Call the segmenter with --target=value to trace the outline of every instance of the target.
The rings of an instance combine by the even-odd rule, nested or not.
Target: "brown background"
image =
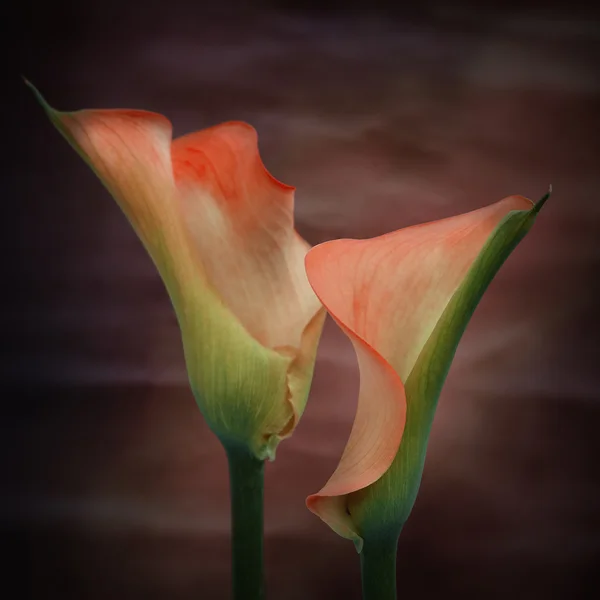
[[[600,32],[598,16],[574,2],[541,10],[525,3],[429,4],[408,9],[348,2],[333,10],[309,9],[299,3],[273,3],[248,11],[222,1],[213,6],[178,2],[110,3],[19,3],[22,20],[9,23],[3,51],[15,67],[5,79],[3,209],[3,390],[1,523],[10,554],[3,577],[11,598],[220,600],[229,595],[228,486],[224,452],[205,425],[187,387],[178,330],[162,283],[122,214],[94,176],[53,129],[16,75],[26,74],[58,109],[129,107],[152,109],[171,117],[177,135],[230,119],[245,119],[258,128],[263,158],[276,177],[297,187],[297,228],[312,244],[338,237],[365,237],[476,208],[517,192],[537,200],[552,182],[555,191],[530,234],[504,266],[477,311],[459,348],[437,412],[420,497],[398,547],[399,598],[594,598],[600,551],[598,460],[599,450],[598,300]],[[309,407],[293,438],[283,443],[266,476],[266,559],[269,599],[360,598],[359,561],[351,543],[338,537],[304,508],[304,498],[321,487],[336,465],[353,421],[358,381],[355,358],[347,340],[329,321],[323,334]]]

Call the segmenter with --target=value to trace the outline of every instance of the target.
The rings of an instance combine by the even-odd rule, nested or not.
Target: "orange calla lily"
[[[311,285],[333,318],[351,340],[357,353],[361,379],[358,406],[352,431],[338,467],[323,489],[307,499],[307,506],[339,534],[354,541],[359,553],[373,540],[382,538],[396,540],[413,506],[421,480],[428,438],[438,398],[459,341],[471,316],[486,288],[502,264],[531,227],[547,196],[535,205],[523,196],[512,196],[484,208],[461,215],[404,229],[369,240],[336,240],[314,247],[306,256],[306,269]]]
[[[154,262],[168,290],[181,330],[187,369],[195,398],[210,426],[226,446],[244,447],[258,459],[273,458],[277,443],[292,432],[305,407],[325,312],[306,279],[303,260],[310,246],[295,232],[293,216],[294,188],[279,182],[267,172],[259,156],[256,130],[241,121],[226,123],[172,140],[172,124],[162,115],[140,110],[84,110],[62,113],[51,108],[31,85],[52,122],[98,176],[124,212]]]

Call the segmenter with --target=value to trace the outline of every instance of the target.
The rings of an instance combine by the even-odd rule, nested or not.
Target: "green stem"
[[[263,547],[263,507],[264,461],[260,461],[244,449],[228,447],[227,452],[229,465],[232,527],[232,575],[234,600],[264,600]]]
[[[361,559],[361,573],[363,600],[396,600],[396,561],[398,541],[398,536],[391,535],[368,539],[364,539],[364,544],[360,555]]]

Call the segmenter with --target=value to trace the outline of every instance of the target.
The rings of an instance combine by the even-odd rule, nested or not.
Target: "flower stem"
[[[361,572],[363,600],[396,600],[396,561],[398,541],[398,536],[390,535],[375,538],[365,539],[361,554]]]
[[[227,451],[229,465],[232,527],[232,566],[233,600],[264,600],[263,539],[263,508],[264,462],[251,455],[246,449],[228,446]]]

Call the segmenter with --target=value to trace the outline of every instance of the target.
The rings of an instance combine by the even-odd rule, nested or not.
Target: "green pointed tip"
[[[39,91],[26,77],[22,76],[23,80],[25,84],[33,93],[36,99],[51,119],[52,121],[56,121],[56,111],[48,104],[42,95]]]
[[[45,107],[48,106],[45,100],[41,94],[38,90],[26,77],[22,76],[22,78],[26,86],[31,90],[38,101],[41,105]]]
[[[542,207],[551,195],[552,193],[552,186],[550,183],[548,191],[534,206],[533,210],[534,214],[538,214]]]

